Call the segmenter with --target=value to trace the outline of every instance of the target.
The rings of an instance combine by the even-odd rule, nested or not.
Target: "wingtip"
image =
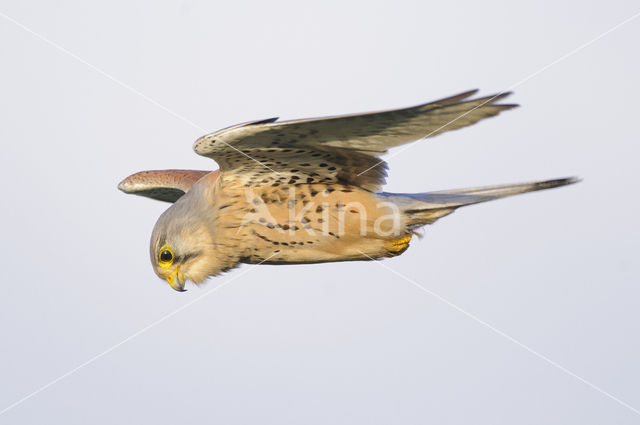
[[[117,189],[125,193],[128,193],[129,185],[128,178],[127,178],[123,180],[117,185]]]
[[[141,189],[140,180],[139,182],[140,176],[145,176],[149,171],[143,171],[141,172],[137,172],[128,176],[119,183],[118,182],[117,189],[127,194],[135,194]]]
[[[546,189],[558,187],[565,186],[578,183],[582,181],[582,178],[575,176],[570,177],[562,178],[544,181],[537,184],[537,190],[542,189]]]
[[[496,105],[499,106],[503,108],[504,109],[511,109],[518,108],[522,105],[513,103],[514,104],[500,104]]]
[[[571,177],[561,178],[563,179],[558,179],[559,182],[562,182],[562,185],[566,185],[575,184],[580,182],[584,180],[580,177],[576,176],[569,176]]]
[[[514,103],[510,103],[502,104],[498,102],[512,95],[514,93],[510,91],[499,92],[495,94],[483,96],[475,98],[470,98],[478,92],[478,88],[474,90],[468,91],[452,97],[445,100],[454,100],[459,101],[462,103],[476,103],[481,102],[483,106],[485,104],[499,107],[502,109],[510,109],[515,108],[521,105]]]
[[[469,97],[474,95],[478,93],[481,90],[478,88],[474,88],[461,93],[457,96],[465,97]]]
[[[521,106],[516,103],[497,103],[502,100],[512,95],[514,93],[511,91],[506,91],[504,92],[500,92],[496,94],[478,99],[478,100],[482,100],[489,104],[493,106],[498,107],[502,110],[507,110],[517,108]]]
[[[488,96],[485,96],[484,99],[490,99],[490,103],[494,103],[512,95],[513,95],[513,91],[503,91],[505,92],[500,92],[496,94]],[[520,106],[516,104],[506,104],[504,105],[500,105],[503,106]]]
[[[572,176],[565,179],[566,181],[566,185],[579,183],[583,181],[583,178],[582,178],[578,176]]]
[[[135,194],[136,191],[140,189],[139,184],[139,180],[140,176],[144,176],[144,175],[149,172],[144,171],[138,172],[132,174],[128,176],[120,182],[118,183],[117,188],[121,191],[127,194]]]

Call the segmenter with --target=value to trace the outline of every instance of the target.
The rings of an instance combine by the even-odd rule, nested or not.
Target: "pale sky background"
[[[0,305],[0,409],[1,424],[162,424],[195,423],[246,424],[640,424],[639,194],[638,188],[640,68],[640,16],[555,64],[544,68],[640,11],[638,1],[313,2],[104,1],[0,1],[0,25],[0,171],[4,184],[0,216],[3,271]],[[180,295],[155,276],[148,261],[148,242],[154,222],[168,204],[120,194],[115,185],[133,171],[168,168],[215,169],[215,162],[193,154],[191,143],[204,132],[167,111],[174,111],[209,132],[247,120],[277,117],[292,119],[409,106],[475,88],[489,95],[515,85],[512,99],[523,107],[466,129],[421,142],[392,158],[388,191],[414,192],[578,175],[585,179],[578,185],[465,208],[433,225],[403,256],[379,264],[362,262],[303,266],[245,266]],[[194,303],[17,405],[18,401],[198,298]],[[10,21],[14,20],[101,70],[102,74]],[[166,110],[108,78],[107,74],[161,104]],[[412,284],[410,280],[448,301],[451,305]]]

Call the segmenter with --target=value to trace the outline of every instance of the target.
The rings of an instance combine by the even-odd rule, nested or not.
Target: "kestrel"
[[[183,291],[186,280],[198,283],[245,263],[290,264],[379,259],[403,254],[419,227],[432,223],[460,207],[518,194],[576,183],[575,177],[536,182],[411,194],[382,192],[387,166],[380,158],[390,148],[470,125],[518,105],[497,103],[509,93],[472,99],[475,90],[410,108],[343,116],[278,122],[276,118],[240,124],[200,137],[193,146],[196,153],[214,159],[221,168],[215,171],[175,170],[143,171],[128,177],[117,186],[121,191],[173,203],[159,218],[153,230],[150,245],[150,257],[155,272],[176,290]]]

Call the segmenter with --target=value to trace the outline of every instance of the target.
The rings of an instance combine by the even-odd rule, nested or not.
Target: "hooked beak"
[[[168,275],[166,279],[170,286],[175,290],[179,292],[185,292],[186,290],[184,289],[185,281],[184,277],[180,271],[179,266]]]

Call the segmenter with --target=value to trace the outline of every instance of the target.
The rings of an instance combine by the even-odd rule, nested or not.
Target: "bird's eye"
[[[174,259],[174,257],[173,253],[169,247],[165,245],[160,249],[158,257],[160,266],[165,267],[169,267],[172,263]]]
[[[160,256],[160,260],[164,262],[168,262],[172,260],[173,258],[173,256],[170,251],[166,250],[165,250],[161,252]]]

